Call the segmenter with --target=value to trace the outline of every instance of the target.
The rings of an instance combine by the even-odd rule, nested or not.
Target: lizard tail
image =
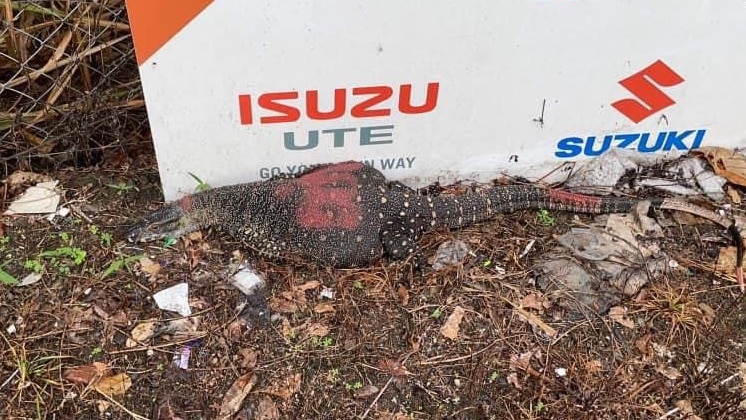
[[[432,197],[431,204],[433,222],[430,226],[456,228],[461,227],[489,219],[499,214],[528,209],[543,209],[595,214],[627,212],[641,200],[619,197],[605,197],[579,194],[556,189],[550,189],[524,185],[511,185],[509,186],[497,186],[480,191],[457,196],[446,196]]]

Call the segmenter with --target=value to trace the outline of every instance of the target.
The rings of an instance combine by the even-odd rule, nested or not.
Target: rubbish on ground
[[[191,316],[191,311],[188,300],[188,283],[181,283],[158,292],[152,296],[154,300],[160,309],[176,312],[183,316]]]
[[[249,266],[241,266],[237,272],[233,276],[228,279],[228,282],[244,294],[248,296],[253,294],[265,287],[265,282],[259,274]]]
[[[669,177],[651,177],[639,178],[634,181],[635,187],[651,187],[663,191],[683,196],[693,196],[706,195],[711,199],[718,202],[723,201],[725,194],[723,187],[727,182],[725,179],[706,167],[705,161],[698,157],[690,157],[679,161],[677,161],[666,164],[664,168],[664,173],[672,175]]]
[[[672,165],[671,171],[678,174],[684,179],[692,179],[700,189],[711,199],[718,202],[722,201],[725,196],[723,187],[727,182],[727,180],[706,167],[705,163],[701,158],[691,157]]]
[[[740,186],[746,186],[746,156],[730,149],[714,146],[703,147],[693,151],[692,154],[703,156],[709,162],[715,173],[724,177],[729,181]]]
[[[605,217],[606,221],[605,226],[594,225],[582,228],[574,228],[556,238],[559,246],[542,257],[534,266],[538,286],[545,294],[557,291],[562,292],[556,300],[559,305],[574,311],[582,311],[588,308],[599,314],[605,313],[612,307],[621,302],[622,296],[633,296],[651,279],[668,270],[667,257],[661,252],[656,243],[641,243],[636,237],[641,236],[662,236],[662,229],[651,219],[646,216],[646,204],[642,202],[629,214],[612,214]],[[567,250],[572,251],[572,256],[567,256]]]
[[[464,259],[471,249],[464,241],[458,240],[450,240],[442,243],[439,247],[432,261],[432,266],[434,270],[439,270],[448,266],[456,265]]]
[[[335,294],[333,289],[327,287],[323,287],[321,291],[319,293],[319,297],[322,298],[330,299],[334,299]]]
[[[190,356],[191,356],[191,346],[187,345],[182,347],[180,353],[174,355],[174,365],[179,368],[184,370],[188,369]]]
[[[651,166],[659,162],[663,161],[664,157],[669,158],[681,153],[669,154],[646,154],[624,149],[614,148],[597,158],[583,162],[568,179],[564,186],[578,192],[593,194],[609,193],[614,188],[625,173],[630,170],[635,170],[640,166]]]
[[[233,419],[235,414],[238,412],[245,398],[251,391],[258,381],[257,376],[252,372],[251,372],[238,377],[224,395],[220,407],[219,412],[215,419],[224,420]]]
[[[11,215],[16,214],[44,214],[56,212],[60,201],[60,193],[55,189],[60,181],[54,181],[42,182],[30,187],[19,197],[11,203],[5,214]]]
[[[37,282],[42,279],[42,274],[40,273],[32,272],[23,278],[17,285],[18,286],[27,286],[33,284]]]
[[[536,241],[535,239],[531,239],[524,248],[522,252],[519,254],[518,259],[522,259],[524,257],[530,252],[534,245]]]
[[[228,282],[239,290],[243,294],[245,298],[241,303],[238,309],[240,314],[238,321],[241,325],[232,325],[233,330],[239,330],[244,327],[254,326],[264,326],[269,324],[270,318],[270,309],[265,294],[266,283],[262,276],[249,266],[240,266],[238,270],[233,276],[229,277]]]

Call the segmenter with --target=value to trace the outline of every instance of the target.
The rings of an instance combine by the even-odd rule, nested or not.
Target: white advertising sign
[[[741,0],[611,0],[539,1],[475,0],[459,2],[439,0],[328,0],[324,1],[216,0],[127,0],[147,107],[166,199],[174,199],[195,189],[189,171],[214,186],[264,179],[281,172],[295,172],[309,164],[354,159],[373,165],[391,178],[421,185],[437,180],[464,178],[485,180],[506,172],[536,178],[565,163],[603,154],[613,148],[634,149],[644,153],[682,151],[707,145],[736,146],[746,144],[746,124],[741,103],[746,96],[746,4]]]

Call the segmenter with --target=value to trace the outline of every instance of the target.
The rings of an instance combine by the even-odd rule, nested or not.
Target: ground
[[[37,270],[42,280],[22,288],[0,284],[3,298],[0,302],[0,406],[5,418],[157,418],[211,419],[230,402],[229,389],[238,381],[248,392],[237,418],[506,419],[571,419],[743,418],[744,322],[744,299],[731,279],[714,274],[712,267],[727,236],[716,225],[673,223],[660,246],[686,268],[655,279],[638,295],[622,303],[627,312],[623,319],[602,315],[571,316],[533,286],[532,261],[553,246],[553,237],[574,225],[572,214],[554,213],[521,212],[458,231],[429,233],[420,243],[429,258],[444,241],[461,239],[506,271],[504,275],[470,257],[451,267],[414,273],[409,262],[381,261],[369,269],[333,270],[297,262],[269,261],[256,257],[219,231],[207,230],[175,243],[129,244],[122,233],[136,217],[158,207],[161,198],[154,161],[146,158],[111,167],[51,173],[64,189],[63,205],[73,212],[50,223],[42,217],[2,217],[1,269],[19,279]],[[269,326],[248,328],[238,321],[242,294],[226,282],[226,271],[240,255],[267,278],[267,295],[275,317]],[[187,282],[194,316],[186,327],[178,315],[158,309],[150,296],[179,282]],[[154,321],[174,327],[144,341],[131,341],[139,325]],[[85,366],[128,386],[92,384]],[[189,351],[186,370],[175,366],[174,357],[183,357]],[[549,339],[537,320],[559,332]],[[533,238],[537,241],[527,256],[518,257]],[[5,201],[11,200],[16,192],[5,189]]]

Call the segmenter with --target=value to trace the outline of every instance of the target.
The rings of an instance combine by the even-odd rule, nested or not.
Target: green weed
[[[331,382],[335,383],[339,380],[340,374],[339,369],[337,368],[331,368],[327,373],[327,380]]]
[[[540,224],[544,226],[549,227],[554,226],[556,222],[555,218],[550,215],[549,211],[545,209],[542,209],[537,212],[537,217]]]
[[[15,285],[19,283],[19,280],[17,279],[13,276],[5,271],[0,267],[0,283],[8,285]]]
[[[129,267],[129,264],[139,260],[144,257],[144,254],[139,254],[137,255],[128,257],[124,256],[119,257],[113,260],[101,274],[101,279],[105,279],[119,270],[122,266]]]
[[[360,381],[356,381],[352,383],[345,383],[345,389],[348,391],[352,391],[361,389],[363,386],[362,382]]]
[[[190,172],[187,173],[197,182],[197,186],[195,188],[195,192],[203,192],[208,190],[212,188],[211,187],[210,185],[206,183],[194,174]]]
[[[117,191],[117,194],[121,195],[122,194],[131,190],[140,191],[137,187],[122,181],[116,184],[106,184],[106,186],[111,188]]]
[[[43,258],[50,258],[51,261],[54,262],[59,258],[66,258],[71,259],[76,266],[78,266],[84,263],[87,256],[87,252],[81,248],[75,247],[65,246],[67,247],[60,247],[56,249],[40,253],[39,256]]]

